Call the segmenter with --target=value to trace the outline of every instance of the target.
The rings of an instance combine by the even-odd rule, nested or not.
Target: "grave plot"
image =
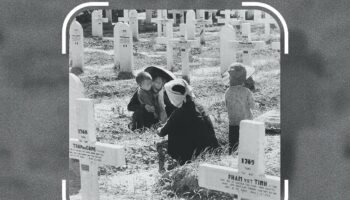
[[[163,140],[155,134],[156,130],[152,129],[134,132],[129,130],[128,126],[132,113],[127,110],[127,104],[138,87],[134,79],[121,80],[118,76],[114,67],[114,41],[113,28],[104,24],[104,38],[91,37],[91,24],[82,24],[84,35],[84,73],[78,76],[81,80],[84,87],[85,98],[93,99],[95,109],[96,141],[100,143],[117,144],[124,145],[126,165],[121,167],[102,165],[98,167],[98,192],[101,200],[120,199],[152,199],[156,200],[184,199],[232,199],[232,195],[227,193],[212,191],[202,188],[198,184],[198,173],[199,165],[205,163],[219,165],[224,167],[237,168],[239,154],[229,155],[225,152],[217,156],[205,155],[191,164],[175,168],[163,174],[158,174],[158,156],[155,144]],[[211,27],[206,27],[206,44],[202,45],[200,55],[195,49],[191,49],[189,61],[199,65],[189,67],[191,78],[191,86],[195,89],[196,101],[204,106],[210,114],[219,143],[224,146],[228,143],[228,118],[223,95],[228,87],[228,80],[221,77],[220,68],[220,31],[223,26],[215,24]],[[255,118],[264,115],[260,120],[265,122],[264,117],[277,121],[276,114],[268,112],[274,111],[279,112],[280,106],[280,56],[278,51],[272,49],[268,44],[259,50],[254,49],[251,55],[252,65],[256,70],[253,76],[256,89],[252,92],[258,107],[252,111]],[[167,56],[166,51],[155,51],[154,47],[158,35],[155,28],[155,32],[139,32],[139,41],[133,41],[132,48],[132,55],[134,63],[133,69],[135,73],[150,65],[160,65],[167,69]],[[265,164],[265,174],[271,176],[280,176],[280,135],[266,131]],[[179,77],[182,75],[181,54],[179,50],[174,49],[174,65],[173,70]],[[77,184],[70,185],[71,199],[79,200],[80,178],[76,177],[72,182]],[[263,37],[264,27],[257,25],[252,25],[251,37],[252,41],[257,41]],[[173,26],[173,37],[178,39],[180,26]],[[241,41],[242,37],[238,31],[234,29],[237,41]],[[243,60],[238,55],[237,60]]]

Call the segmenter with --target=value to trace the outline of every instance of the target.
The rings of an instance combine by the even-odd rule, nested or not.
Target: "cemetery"
[[[250,10],[249,15],[254,14],[255,20],[251,21],[235,16],[243,15],[241,10],[134,10],[110,9],[84,11],[72,20],[69,31],[69,99],[70,170],[69,191],[71,200],[152,199],[158,200],[197,199],[280,200],[280,194],[280,67],[280,31],[276,21],[268,14]],[[160,171],[160,162],[158,144],[169,138],[158,136],[158,127],[131,130],[129,126],[133,113],[128,110],[129,101],[138,88],[135,78],[137,74],[151,65],[170,72],[177,78],[183,78],[192,87],[195,101],[204,107],[211,120],[220,148],[213,152],[203,152],[190,163],[179,165],[169,155],[165,155],[165,171]],[[229,87],[229,66],[236,61],[254,69],[251,76],[250,89],[256,106],[252,110],[253,119],[240,121],[239,144],[232,154],[229,153],[229,116],[225,100],[225,92]]]

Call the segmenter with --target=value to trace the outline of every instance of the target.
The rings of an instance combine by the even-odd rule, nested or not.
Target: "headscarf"
[[[185,80],[181,79],[176,79],[171,81],[170,81],[165,84],[164,87],[167,94],[171,103],[176,107],[180,108],[182,106],[183,102],[186,102],[186,96],[188,95],[193,98],[195,97],[192,90],[192,87],[188,85],[188,84]],[[184,86],[185,90],[184,94],[179,93],[181,92],[175,91],[173,90],[174,86],[176,86],[177,85]]]

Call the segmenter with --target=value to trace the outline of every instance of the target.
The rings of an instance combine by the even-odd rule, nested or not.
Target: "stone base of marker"
[[[138,42],[139,40],[139,38],[134,36],[131,38],[133,38],[133,42]]]
[[[120,66],[118,62],[117,64],[115,64],[113,68],[116,73],[117,73],[117,79],[121,80],[130,79],[134,78],[135,76],[133,72],[121,72],[120,70]]]
[[[135,77],[134,73],[132,72],[119,72],[117,77],[118,77],[119,80],[132,79]]]

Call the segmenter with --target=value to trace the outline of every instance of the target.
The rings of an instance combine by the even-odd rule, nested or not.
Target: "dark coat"
[[[139,100],[137,90],[132,97],[127,107],[128,110],[134,112],[132,116],[132,125],[131,129],[133,130],[145,127],[150,127],[154,124],[158,122],[159,120],[154,117],[153,113],[148,112],[145,108],[144,105],[141,104]],[[165,92],[164,99],[165,109],[168,117],[169,117],[175,108],[170,102]]]
[[[213,125],[209,117],[204,110],[202,106],[194,103],[189,97],[181,108],[176,109],[171,115],[164,127],[163,127],[158,135],[163,136],[168,135],[168,154],[173,158],[177,160],[182,164],[183,164],[187,161],[191,160],[192,156],[197,157],[205,148],[212,149],[219,147],[218,141],[217,141],[214,130]]]

